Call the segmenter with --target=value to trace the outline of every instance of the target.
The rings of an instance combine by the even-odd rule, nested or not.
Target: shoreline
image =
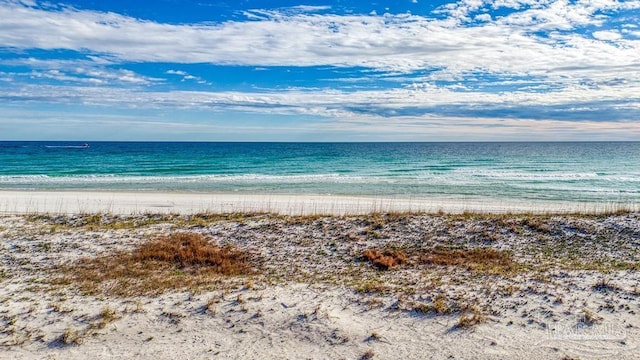
[[[124,215],[155,213],[191,214],[202,213],[255,213],[260,212],[287,215],[361,215],[380,212],[425,213],[436,213],[441,212],[454,214],[467,212],[480,213],[527,213],[550,214],[585,213],[591,214],[608,213],[620,211],[640,211],[640,204],[582,202],[495,200],[472,198],[467,199],[453,198],[416,198],[361,196],[320,195],[252,194],[159,192],[109,191],[68,191],[64,190],[46,191],[26,191],[0,190],[0,214],[19,214],[42,213],[63,214],[106,213]]]

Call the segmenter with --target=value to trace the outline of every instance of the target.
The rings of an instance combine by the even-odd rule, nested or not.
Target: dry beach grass
[[[153,295],[169,290],[179,290],[185,288],[204,287],[215,282],[218,277],[253,273],[246,254],[235,249],[230,245],[222,247],[209,243],[202,235],[195,233],[178,233],[173,235],[160,237],[141,244],[131,251],[102,254],[96,257],[82,259],[68,266],[63,266],[55,271],[63,277],[57,279],[58,284],[76,285],[86,294],[106,293],[110,295],[125,296]]]
[[[172,215],[168,214],[121,215],[106,214],[64,215],[16,215],[0,217],[1,258],[0,289],[1,352],[12,358],[75,358],[104,352],[110,356],[169,358],[177,352],[188,358],[421,358],[426,348],[433,358],[604,358],[636,358],[640,344],[640,289],[640,214],[631,211],[597,215],[511,214],[450,214],[394,213],[346,216],[292,216],[258,213]]]

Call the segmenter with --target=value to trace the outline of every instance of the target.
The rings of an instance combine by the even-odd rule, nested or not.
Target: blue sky
[[[397,0],[393,1],[202,1],[190,0],[118,1],[86,0],[68,1],[0,0],[0,140],[343,141],[509,141],[532,140],[640,140],[640,1],[589,0],[585,1],[476,0],[452,1]]]

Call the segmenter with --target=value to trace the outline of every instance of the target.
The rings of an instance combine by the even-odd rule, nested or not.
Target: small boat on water
[[[58,148],[77,149],[83,149],[88,148],[91,146],[87,143],[83,143],[82,145],[45,145],[45,148]]]

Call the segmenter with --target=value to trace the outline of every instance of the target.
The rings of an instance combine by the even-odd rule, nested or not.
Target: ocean
[[[554,201],[640,204],[640,142],[422,143],[232,143],[166,142],[91,142],[87,148],[78,142],[0,142],[0,190],[68,190],[145,191],[219,193],[341,195],[417,198],[485,199],[489,201]]]

